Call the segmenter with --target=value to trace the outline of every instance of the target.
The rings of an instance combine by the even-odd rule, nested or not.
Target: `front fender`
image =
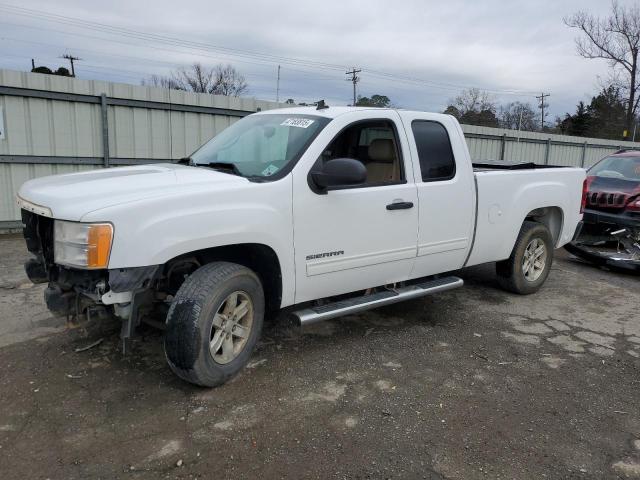
[[[127,268],[163,264],[174,257],[195,251],[214,247],[249,243],[266,245],[276,253],[281,264],[283,287],[283,305],[293,301],[294,286],[292,210],[291,205],[291,176],[274,182],[257,183],[212,190],[189,191],[181,195],[175,195],[138,201],[94,211],[84,216],[83,221],[111,221],[114,226],[114,238],[109,263],[109,269]]]

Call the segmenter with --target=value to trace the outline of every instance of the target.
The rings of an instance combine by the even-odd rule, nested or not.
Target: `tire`
[[[219,386],[237,374],[247,363],[261,333],[263,323],[265,303],[262,285],[256,274],[247,268],[240,265],[226,262],[215,262],[200,267],[184,281],[175,296],[167,315],[167,328],[164,342],[165,354],[171,370],[182,379],[194,384],[207,387]],[[229,347],[229,338],[233,347]]]
[[[525,295],[537,292],[545,282],[549,274],[553,259],[553,240],[551,234],[546,226],[540,223],[529,221],[525,221],[520,231],[510,257],[506,260],[495,263],[498,281],[503,289],[515,293]],[[535,264],[538,268],[532,267],[530,262],[525,263],[525,255],[533,259],[527,249],[531,248],[530,252],[540,252],[539,247],[544,247],[544,252]],[[543,263],[542,268],[539,261],[542,257]],[[526,271],[524,266],[528,267]]]

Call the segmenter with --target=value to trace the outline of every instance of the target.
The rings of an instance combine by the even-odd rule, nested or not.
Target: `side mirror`
[[[367,174],[367,170],[363,163],[358,160],[349,158],[339,158],[326,161],[323,166],[318,169],[311,172],[311,178],[314,184],[321,190],[325,190],[347,186],[353,186],[362,184],[366,182]]]

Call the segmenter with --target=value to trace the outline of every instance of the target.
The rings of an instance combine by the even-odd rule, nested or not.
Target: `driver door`
[[[409,277],[416,257],[418,221],[417,193],[409,156],[409,149],[400,119],[396,112],[379,112],[373,111],[354,114],[342,115],[332,121],[317,139],[294,171],[293,188],[293,205],[296,282],[296,303],[364,289],[405,280]],[[362,162],[367,170],[367,180],[365,184],[321,192],[312,187],[309,172],[320,164],[331,159],[344,157],[353,158]]]

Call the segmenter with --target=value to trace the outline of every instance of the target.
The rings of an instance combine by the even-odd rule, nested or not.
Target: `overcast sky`
[[[139,84],[141,79],[152,74],[167,74],[171,69],[198,61],[207,65],[231,62],[248,80],[251,96],[275,101],[277,64],[282,64],[280,98],[310,101],[324,98],[331,104],[349,104],[353,87],[345,80],[344,67],[356,66],[363,69],[357,93],[364,95],[385,94],[399,107],[439,111],[464,87],[476,87],[492,91],[499,103],[517,100],[537,103],[534,92],[552,93],[548,101],[552,117],[574,109],[579,100],[589,101],[598,88],[598,77],[607,77],[607,62],[578,58],[573,40],[577,33],[563,25],[562,17],[583,8],[595,14],[606,14],[610,6],[607,0],[511,0],[436,0],[377,1],[326,0],[319,2],[274,0],[249,2],[245,0],[180,2],[164,0],[149,2],[118,0],[103,2],[82,0],[24,1],[19,3],[9,0],[0,5],[0,68],[29,70],[32,56],[38,65],[53,67],[67,64],[57,56],[67,52],[82,58],[76,69],[78,78],[99,79]],[[71,25],[68,19],[55,22],[35,16],[10,13],[1,5],[10,5],[60,15],[218,47],[195,50],[173,41],[169,44]],[[257,56],[250,52],[283,57],[278,59]],[[403,80],[385,77],[381,74],[401,76]]]

